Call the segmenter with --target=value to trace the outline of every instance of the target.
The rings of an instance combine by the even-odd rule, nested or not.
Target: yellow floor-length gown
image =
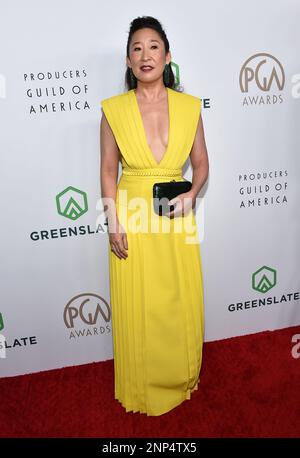
[[[118,217],[127,234],[128,246],[128,258],[121,259],[109,249],[110,297],[111,304],[114,359],[115,397],[126,410],[154,416],[164,414],[191,397],[191,393],[198,388],[204,333],[204,306],[200,246],[194,213],[191,209],[188,215],[172,218],[157,215],[153,210],[152,189],[153,183],[174,180],[183,181],[182,168],[190,153],[194,141],[201,108],[200,98],[167,88],[169,116],[169,139],[167,148],[161,161],[157,162],[148,144],[142,117],[134,89],[102,100],[101,104],[121,153],[122,174],[118,183],[116,200]],[[135,217],[141,209],[139,218]],[[143,204],[139,203],[142,197]]]

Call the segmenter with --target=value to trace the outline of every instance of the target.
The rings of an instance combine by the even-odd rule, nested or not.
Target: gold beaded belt
[[[153,168],[136,169],[134,168],[124,167],[122,171],[123,175],[130,175],[151,176],[180,176],[180,178],[182,174],[182,170],[181,168],[175,169],[157,168],[159,167]]]

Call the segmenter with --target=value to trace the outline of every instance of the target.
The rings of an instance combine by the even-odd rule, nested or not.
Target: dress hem
[[[115,397],[115,398],[122,406],[126,411],[126,413],[131,413],[129,412],[136,413],[145,414],[148,416],[159,416],[169,412],[170,411],[179,405],[186,400],[190,400],[191,399],[191,395],[194,391],[198,390],[198,386],[200,381],[200,377],[197,381],[196,385],[192,388],[189,389],[185,392],[183,394],[179,400],[168,405],[164,407],[164,409],[159,412],[155,411],[155,413],[154,414],[153,410],[149,411],[142,409],[136,409],[128,407],[125,406],[125,405],[119,398]]]

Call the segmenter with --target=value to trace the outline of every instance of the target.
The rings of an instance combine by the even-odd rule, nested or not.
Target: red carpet
[[[187,400],[173,410],[159,417],[148,417],[144,414],[134,413],[126,413],[123,407],[113,397],[113,360],[97,363],[38,373],[30,375],[0,379],[1,400],[0,409],[0,437],[7,437],[269,437],[300,437],[300,358],[296,359],[292,357],[291,350],[294,345],[291,341],[293,334],[300,334],[300,326],[282,330],[262,333],[208,343],[204,345],[203,363],[199,390],[193,393],[191,400]]]

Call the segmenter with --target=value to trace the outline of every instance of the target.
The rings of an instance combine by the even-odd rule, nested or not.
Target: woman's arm
[[[112,131],[109,124],[103,111],[100,124],[100,169],[101,191],[101,197],[111,198],[115,201],[116,200],[117,184],[118,173],[119,157],[119,151]]]
[[[112,250],[120,257],[127,258],[127,241],[126,234],[119,222],[116,207],[117,184],[119,161],[120,158],[118,146],[112,131],[104,113],[102,109],[102,115],[100,125],[100,169],[101,191],[101,197],[104,198],[104,205],[105,213],[108,219],[109,238]]]
[[[203,125],[201,113],[200,114],[196,134],[192,149],[190,155],[190,159],[193,171],[192,186],[190,192],[192,196],[195,200],[204,183],[206,182],[208,176],[209,168],[209,162],[207,150]]]
[[[209,170],[209,162],[204,133],[201,111],[200,114],[196,132],[194,142],[190,154],[190,159],[193,171],[192,184],[190,191],[181,194],[174,198],[169,200],[169,204],[177,204],[175,209],[165,215],[172,218],[176,216],[180,216],[188,212],[191,207],[194,208],[196,203],[197,196],[200,190],[207,179]]]

